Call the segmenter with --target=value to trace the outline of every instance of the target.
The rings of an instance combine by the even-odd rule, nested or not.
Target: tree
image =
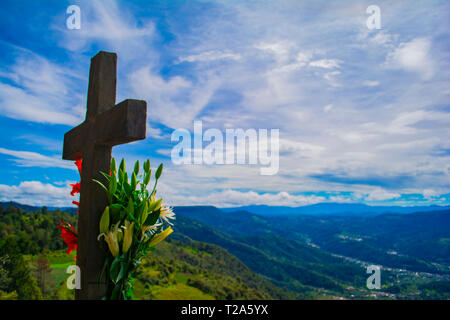
[[[11,283],[11,278],[9,277],[9,273],[7,269],[5,267],[9,259],[8,255],[5,255],[0,257],[0,291],[2,291],[6,290],[9,285],[10,281]]]
[[[0,256],[7,256],[7,259],[3,260],[2,265],[3,269],[7,271],[7,279],[10,279],[5,287],[5,293],[11,293],[16,290],[18,299],[29,300],[42,299],[42,295],[41,291],[37,285],[36,279],[31,275],[31,271],[28,264],[19,252],[19,247],[16,240],[12,237],[1,244],[0,249]]]
[[[45,254],[41,253],[38,257],[36,263],[37,270],[36,271],[37,277],[37,281],[40,288],[43,296],[47,295],[46,294],[46,290],[47,274],[51,273],[50,265],[51,265],[47,259]]]

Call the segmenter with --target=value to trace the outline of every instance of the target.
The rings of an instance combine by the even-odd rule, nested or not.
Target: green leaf
[[[125,169],[125,160],[122,158],[119,168],[119,170],[122,170],[123,172],[127,171]]]
[[[158,168],[156,172],[155,177],[157,180],[159,179],[162,173],[163,168],[163,164],[161,163]]]
[[[137,184],[137,177],[135,172],[133,172],[131,179],[131,189],[133,192],[136,188]]]
[[[114,194],[117,188],[117,182],[115,178],[114,176],[114,178],[110,180],[109,187],[109,192],[112,196]]]
[[[133,221],[135,220],[134,213],[135,212],[134,205],[132,198],[130,196],[127,208],[127,211],[130,217]]]
[[[110,169],[111,173],[115,173],[116,171],[116,164],[114,156],[111,160],[111,162]]]
[[[112,300],[119,300],[122,289],[121,291],[121,285],[119,284],[115,286],[112,292],[111,299]]]
[[[127,195],[131,195],[132,192],[130,184],[129,184],[126,182],[125,181],[123,185],[124,189],[124,190],[126,194]]]
[[[113,203],[115,204],[110,205],[110,220],[114,225],[119,219],[120,215],[120,211],[123,209],[124,209],[122,205],[117,203]]]
[[[117,281],[114,281],[117,279],[120,269],[120,256],[118,255],[114,260],[111,265],[110,270],[110,279],[115,283],[117,283]]]
[[[146,220],[148,216],[149,211],[148,210],[148,203],[149,202],[145,201],[142,212],[140,219],[141,223],[140,222],[141,226]]]
[[[163,200],[162,198],[159,199],[150,203],[148,210],[150,211],[154,211],[159,209]]]
[[[111,176],[110,175],[105,173],[105,172],[100,171],[100,174],[104,177],[105,177],[108,182],[111,178]]]
[[[120,266],[120,270],[117,277],[116,282],[116,283],[123,279],[126,273],[128,268],[128,264],[125,259],[121,261]]]
[[[150,160],[146,160],[148,161],[145,161],[143,167],[145,172],[147,173],[149,171],[150,167]]]
[[[105,259],[101,272],[99,275],[98,282],[98,287],[100,287],[101,281],[104,273],[109,263],[109,261],[110,259],[108,255]]]
[[[110,212],[109,206],[107,206],[104,211],[102,215],[100,220],[99,227],[100,234],[105,233],[109,230],[110,220],[110,215],[109,210]]]
[[[148,215],[147,219],[145,221],[145,225],[154,225],[159,217],[160,213],[160,210],[156,210],[158,211],[154,211]]]
[[[151,170],[149,170],[149,172],[145,174],[144,183],[145,187],[146,186],[149,184],[151,177]]]
[[[107,192],[108,192],[108,188],[106,188],[106,186],[102,183],[99,181],[95,179],[92,179],[92,181],[97,183],[98,184]]]
[[[133,200],[130,196],[128,203],[127,210],[132,213],[134,213],[134,207]]]
[[[121,169],[119,169],[118,174],[119,183],[122,184],[124,179],[124,171]]]
[[[134,172],[136,176],[138,175],[140,167],[139,169],[139,161],[138,159],[135,163],[134,168]]]

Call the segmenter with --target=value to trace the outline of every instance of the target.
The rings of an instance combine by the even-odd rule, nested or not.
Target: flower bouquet
[[[156,187],[163,168],[162,164],[156,169],[155,180],[151,193],[147,188],[151,179],[150,160],[146,161],[143,166],[143,173],[139,174],[139,161],[136,162],[130,181],[125,170],[125,162],[123,158],[117,171],[114,157],[111,162],[110,173],[100,172],[109,183],[105,185],[101,181],[95,180],[106,192],[109,203],[102,213],[99,225],[99,234],[98,238],[106,254],[104,265],[98,281],[106,277],[106,293],[104,300],[127,300],[133,298],[133,277],[142,259],[155,245],[163,240],[173,231],[171,227],[171,219],[176,219],[171,207],[166,206],[162,203],[163,199],[156,199]]]

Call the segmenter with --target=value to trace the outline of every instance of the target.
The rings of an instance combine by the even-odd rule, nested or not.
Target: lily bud
[[[144,180],[144,185],[147,186],[149,184],[151,176],[151,171],[150,169],[150,173],[146,173]]]
[[[125,172],[125,161],[123,158],[120,163],[119,168],[120,169],[124,172]]]
[[[162,232],[154,236],[150,242],[149,241],[149,246],[153,246],[161,242],[162,241],[173,232],[173,229],[170,227],[169,227]]]
[[[131,179],[131,190],[134,191],[137,185],[137,177],[135,172],[133,172]]]
[[[163,164],[161,163],[157,169],[156,174],[155,172],[155,177],[157,181],[160,177],[162,173],[163,168]]]
[[[119,230],[115,230],[117,231],[110,231],[106,234],[105,239],[105,240],[107,243],[110,251],[114,258],[115,257],[119,254],[119,246],[117,236],[119,232],[122,232]]]
[[[156,211],[160,209],[161,207],[161,206],[163,199],[161,198],[157,200],[156,202],[155,209],[154,207],[153,211]]]
[[[133,236],[133,232],[134,222],[131,223],[131,225],[127,219],[125,222],[125,229],[123,242],[122,251],[124,253],[126,253],[129,249],[132,243]]]
[[[147,200],[144,204],[144,206],[142,212],[141,219],[141,223],[140,223],[141,225],[144,224],[148,216],[149,211],[148,208],[148,203]]]
[[[106,233],[109,229],[110,219],[109,210],[109,206],[107,206],[104,210],[104,211],[101,217],[99,225],[100,230],[100,234],[102,233]]]
[[[137,160],[134,167],[134,172],[137,176],[139,172],[139,160]]]
[[[110,170],[113,174],[114,173],[116,172],[116,164],[114,156],[111,161]]]

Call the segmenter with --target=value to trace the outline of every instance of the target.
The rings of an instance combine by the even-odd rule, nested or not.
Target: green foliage
[[[45,208],[29,212],[11,206],[7,209],[0,205],[0,283],[1,299],[12,299],[15,297],[19,299],[42,299],[43,296],[37,280],[33,274],[33,270],[36,269],[35,262],[27,260],[27,255],[38,255],[47,250],[58,250],[66,247],[56,227],[62,219],[76,225],[76,217],[67,213],[58,210],[50,212]],[[74,258],[70,256],[71,263],[73,264]],[[43,268],[42,271],[47,270],[47,268]],[[43,283],[41,280],[41,287]]]
[[[297,293],[297,298],[311,298],[341,296],[359,298],[369,295],[366,286],[367,275],[365,268],[346,257],[359,259],[389,267],[395,266],[399,268],[416,271],[430,271],[438,274],[424,281],[436,280],[441,276],[448,274],[448,267],[435,265],[429,261],[418,259],[414,256],[430,253],[443,258],[446,252],[440,247],[427,246],[428,250],[414,239],[414,233],[419,238],[433,242],[439,241],[443,247],[448,243],[445,239],[450,238],[449,229],[450,215],[446,212],[442,212],[396,216],[379,216],[375,218],[343,217],[330,216],[326,217],[300,216],[262,217],[243,211],[226,213],[214,207],[208,206],[199,207],[178,207],[174,209],[177,214],[177,227],[174,238],[181,234],[196,240],[212,243],[221,246],[240,259],[252,270],[263,275],[277,286],[289,289]],[[421,297],[432,298],[440,295],[438,290],[427,292],[427,296],[420,295],[417,288],[410,284],[418,284],[424,276],[420,274],[401,274],[397,271],[383,270],[382,283],[398,293],[398,297],[406,299]],[[401,245],[402,248],[411,247],[411,256],[404,256],[388,254],[389,242],[385,239],[391,239],[391,244],[397,245],[401,239],[398,233],[410,241]],[[345,240],[338,237],[341,233],[356,238],[364,237],[362,241]],[[404,289],[398,290],[392,285],[399,282],[408,284]],[[357,294],[346,288],[357,288]],[[337,253],[345,257],[339,257],[330,253]],[[420,252],[413,252],[412,248],[417,248]],[[379,219],[382,227],[377,227]]]
[[[45,249],[54,250],[64,249],[66,246],[60,236],[60,232],[56,226],[63,220],[75,225],[78,222],[76,216],[58,210],[51,212],[46,212],[46,209],[29,212],[13,207],[5,208],[0,205],[0,246],[8,246],[8,243],[13,243],[18,252],[25,254],[37,254],[41,252]]]
[[[214,207],[176,207],[177,223],[175,232],[169,240],[158,245],[151,255],[145,255],[136,271],[133,283],[135,299],[266,299],[329,298],[340,296],[356,299],[367,297],[371,294],[365,286],[367,277],[364,268],[330,254],[330,248],[352,257],[364,257],[401,265],[406,260],[411,268],[419,266],[432,267],[428,256],[446,261],[445,251],[449,243],[448,218],[445,213],[420,215],[391,216],[378,216],[379,228],[370,218],[340,217],[295,217],[271,218],[255,216],[244,212],[236,214],[226,214]],[[57,299],[74,299],[74,290],[68,290],[65,284],[67,277],[66,268],[74,262],[73,255],[67,256],[64,250],[49,250],[46,255],[51,271],[48,275],[46,294],[42,296],[33,275],[38,256],[43,251],[41,247],[32,245],[48,229],[50,237],[42,243],[43,247],[63,249],[65,245],[57,232],[51,232],[62,219],[75,225],[76,217],[59,211],[45,211],[28,207],[29,213],[13,207],[4,209],[0,206],[0,269],[0,299],[34,298]],[[399,276],[394,272],[382,271],[382,291],[396,295],[396,299],[448,299],[450,295],[448,276],[444,269],[437,275],[404,272]],[[409,261],[394,255],[386,255],[386,249],[390,240],[398,250],[411,250]],[[421,243],[436,243],[437,247],[427,246],[429,253],[421,250]],[[306,244],[304,239],[310,239],[322,248],[314,248]],[[160,217],[150,212],[147,221],[157,221]],[[363,241],[338,238],[340,234],[353,238],[363,237]],[[417,263],[419,255],[424,258],[425,266]],[[113,275],[119,276],[121,264],[117,264],[119,270],[115,269]],[[20,294],[17,290],[22,283],[27,283]],[[368,250],[373,256],[366,256],[364,250]],[[18,255],[14,259],[4,253]],[[423,242],[413,241],[414,235]],[[409,244],[401,239],[410,239]],[[366,246],[355,245],[363,242]]]
[[[101,173],[105,179],[106,184],[94,179],[105,191],[110,204],[105,208],[100,218],[99,231],[99,240],[104,239],[101,243],[106,252],[106,258],[102,272],[99,276],[99,282],[105,276],[107,283],[107,291],[105,299],[131,299],[133,295],[133,276],[141,262],[142,258],[146,256],[150,248],[166,238],[172,231],[167,219],[173,215],[171,208],[164,206],[161,199],[156,199],[156,188],[158,180],[162,173],[162,163],[158,168],[155,174],[155,181],[151,192],[147,189],[151,179],[150,160],[146,161],[143,166],[143,174],[139,174],[140,168],[138,160],[136,162],[129,182],[124,159],[122,160],[117,171],[115,159],[113,157],[110,168],[110,174]]]
[[[31,274],[31,270],[28,263],[25,260],[23,256],[14,251],[13,247],[8,248],[0,247],[1,274],[2,282],[0,289],[3,293],[2,296],[17,297],[17,299],[28,300],[41,299],[42,295],[35,278]]]
[[[287,299],[295,297],[287,291],[278,288],[262,277],[256,274],[249,269],[240,261],[223,249],[214,245],[184,239],[183,241],[177,240],[169,240],[157,247],[153,254],[146,257],[139,268],[136,279],[136,299],[194,299],[272,299],[276,297]]]
[[[0,300],[17,300],[18,298],[17,292],[15,291],[8,293],[5,292],[0,290]]]

